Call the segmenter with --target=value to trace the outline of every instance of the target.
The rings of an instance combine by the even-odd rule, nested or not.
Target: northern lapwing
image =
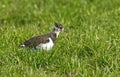
[[[20,45],[20,47],[28,47],[38,49],[48,50],[52,49],[53,46],[56,40],[57,39],[60,32],[64,32],[65,31],[61,24],[57,23],[55,23],[52,31],[46,34],[42,35],[35,36],[25,41],[25,42]]]

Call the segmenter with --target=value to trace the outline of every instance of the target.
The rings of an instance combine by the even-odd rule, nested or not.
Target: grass
[[[62,0],[19,0],[1,0],[0,3],[0,59],[0,77],[119,77],[120,75],[120,19],[120,4],[119,0]],[[25,40],[33,36],[46,33],[52,29],[54,22],[58,22],[62,24],[67,31],[67,33],[61,33],[52,50],[48,51],[35,50],[24,48],[26,49],[19,49],[17,46]]]

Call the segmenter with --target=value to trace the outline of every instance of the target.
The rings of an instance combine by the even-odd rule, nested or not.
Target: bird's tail
[[[24,48],[26,46],[24,44],[20,44],[19,47],[20,48]]]

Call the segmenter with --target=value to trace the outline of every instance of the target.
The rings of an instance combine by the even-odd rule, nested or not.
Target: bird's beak
[[[62,32],[66,32],[66,30],[64,29],[62,29]]]

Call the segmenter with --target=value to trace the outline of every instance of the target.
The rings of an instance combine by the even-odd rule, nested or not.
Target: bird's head
[[[58,32],[65,32],[65,31],[62,25],[58,23],[55,23],[54,26],[53,31]]]

